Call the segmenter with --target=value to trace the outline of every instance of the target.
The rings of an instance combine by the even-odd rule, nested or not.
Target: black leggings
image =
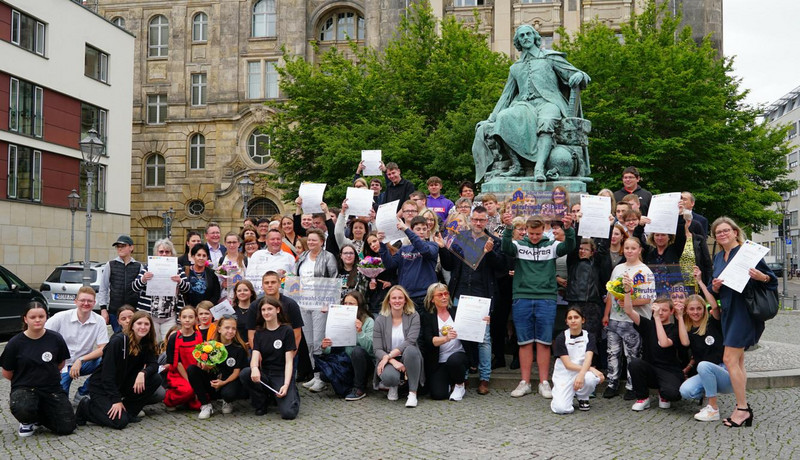
[[[13,416],[22,424],[39,423],[58,435],[66,435],[72,433],[76,426],[76,418],[71,406],[67,394],[57,385],[49,391],[36,388],[23,387],[12,390],[10,397],[10,409]]]
[[[431,398],[435,400],[443,400],[449,398],[449,390],[447,386],[464,383],[468,362],[468,358],[465,352],[457,352],[448,357],[447,361],[443,363],[438,363],[428,378],[428,385]]]
[[[239,379],[237,378],[218,389],[214,389],[211,385],[211,381],[215,376],[194,365],[190,365],[187,369],[188,380],[197,397],[201,404],[205,405],[211,402],[211,400],[221,398],[226,402],[230,403],[239,399],[247,399],[249,395]]]
[[[640,358],[634,358],[629,364],[628,369],[631,377],[633,389],[636,395],[637,399],[646,399],[649,395],[649,388],[659,389],[660,397],[668,401],[678,401],[681,399],[680,386],[683,380],[683,375],[681,370],[677,367],[665,367],[654,365]]]
[[[84,405],[79,405],[79,409],[85,406],[85,412],[77,415],[97,425],[109,427],[117,429],[122,429],[126,427],[130,421],[130,417],[136,417],[160,386],[162,381],[159,374],[154,374],[145,379],[145,388],[142,392],[137,394],[133,390],[133,384],[125,385],[121,392],[122,396],[122,402],[125,408],[120,417],[112,420],[108,415],[108,412],[114,404],[109,396],[104,394],[90,393],[90,398],[88,404]]]

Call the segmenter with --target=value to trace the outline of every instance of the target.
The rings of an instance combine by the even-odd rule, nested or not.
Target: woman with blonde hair
[[[424,379],[422,372],[423,359],[417,344],[420,333],[420,318],[415,309],[414,303],[406,290],[398,284],[390,288],[382,304],[380,314],[374,319],[373,340],[374,355],[377,361],[375,373],[374,384],[377,390],[379,382],[389,388],[388,399],[393,401],[398,399],[398,388],[404,372],[408,381],[409,392],[406,407],[417,407],[417,388]]]
[[[457,310],[452,304],[448,287],[442,283],[434,283],[428,288],[425,300],[426,311],[421,318],[422,332],[422,345],[425,355],[426,374],[429,379],[428,383],[431,399],[438,400],[449,399],[453,401],[461,401],[465,394],[465,380],[469,360],[456,331],[454,325]]]

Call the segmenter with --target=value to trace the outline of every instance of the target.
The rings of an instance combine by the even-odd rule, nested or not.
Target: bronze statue
[[[531,25],[521,25],[514,35],[514,46],[522,55],[510,68],[509,76],[502,94],[488,119],[478,123],[472,150],[476,165],[476,181],[497,177],[520,178],[525,176],[522,159],[534,162],[534,181],[554,180],[563,177],[589,177],[588,143],[589,121],[581,118],[580,91],[590,80],[589,76],[568,62],[564,53],[541,49],[541,36]]]

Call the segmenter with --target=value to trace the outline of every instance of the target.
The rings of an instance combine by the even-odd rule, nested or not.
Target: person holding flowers
[[[296,347],[294,334],[287,315],[277,298],[264,297],[256,324],[256,330],[253,341],[253,349],[250,361],[250,367],[242,370],[239,377],[241,382],[250,390],[251,403],[257,416],[265,415],[267,411],[267,398],[270,393],[275,395],[279,413],[284,420],[295,419],[299,411],[300,399],[295,383],[293,363]]]
[[[187,405],[191,409],[196,410],[200,409],[200,403],[195,396],[195,393],[188,380],[186,369],[191,365],[196,365],[198,360],[192,355],[196,345],[203,341],[201,333],[196,330],[197,314],[195,308],[188,306],[181,311],[179,316],[180,330],[168,337],[166,353],[166,366],[168,370],[166,379],[168,388],[165,396],[164,403],[168,410],[175,410],[178,406]]]
[[[606,296],[606,304],[602,324],[607,327],[607,353],[608,385],[603,395],[606,399],[617,396],[621,358],[623,351],[628,362],[640,356],[641,337],[634,327],[633,320],[626,315],[620,303],[624,298],[623,276],[627,275],[631,278],[634,291],[631,295],[632,305],[637,314],[649,319],[652,314],[649,304],[655,295],[655,284],[652,272],[642,261],[642,242],[637,238],[626,238],[623,245],[625,263],[615,266],[606,287],[610,295]],[[635,400],[629,368],[626,384],[625,400]]]
[[[248,362],[247,346],[237,330],[237,321],[235,317],[225,315],[216,323],[216,333],[212,336],[213,340],[204,342],[196,346],[193,355],[198,361],[197,365],[190,365],[187,370],[188,380],[198,400],[202,405],[200,409],[199,419],[209,419],[213,412],[212,399],[223,398],[222,414],[230,414],[233,409],[233,401],[245,398],[249,395],[239,379],[240,370],[247,366]]]

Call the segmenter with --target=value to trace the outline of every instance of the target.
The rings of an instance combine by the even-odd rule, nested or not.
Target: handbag
[[[779,301],[777,291],[766,289],[765,283],[755,282],[749,282],[746,286],[742,293],[749,313],[752,318],[762,322],[774,318],[777,314],[779,307]]]

